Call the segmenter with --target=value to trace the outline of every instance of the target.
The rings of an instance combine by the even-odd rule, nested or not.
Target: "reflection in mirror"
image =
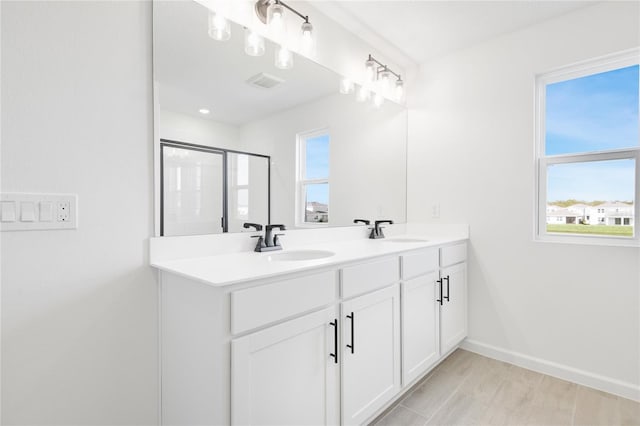
[[[340,76],[310,60],[296,55],[292,69],[278,69],[275,64],[276,45],[266,40],[264,56],[248,56],[244,51],[244,28],[231,22],[228,41],[216,41],[208,35],[208,9],[195,2],[155,1],[154,6],[154,75],[157,98],[156,110],[158,141],[162,139],[253,154],[248,156],[228,154],[222,174],[228,185],[203,184],[211,197],[199,201],[218,217],[196,220],[197,225],[178,225],[174,219],[171,235],[183,234],[248,231],[241,226],[245,221],[283,223],[289,228],[353,225],[353,218],[388,219],[401,223],[406,220],[406,148],[407,114],[403,107],[388,101],[376,108],[371,101],[358,103],[355,96],[339,94]],[[166,217],[188,216],[177,204],[169,206],[160,215]],[[219,206],[212,201],[219,187],[223,187],[222,210],[225,221],[220,221]],[[165,199],[177,203],[184,195],[175,193]],[[271,158],[266,168],[264,163],[266,157]],[[182,171],[188,164],[179,163]],[[194,155],[188,159],[198,161]]]

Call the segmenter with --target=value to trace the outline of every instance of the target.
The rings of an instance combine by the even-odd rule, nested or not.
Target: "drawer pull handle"
[[[447,295],[442,298],[449,302],[450,300],[449,295],[450,297],[449,275],[448,275],[441,280],[446,280],[446,287]]]
[[[436,281],[439,285],[439,299],[435,300],[440,304],[441,307],[443,304],[443,280],[441,279],[439,279]]]
[[[350,324],[351,332],[351,342],[348,346],[347,344],[346,346],[351,349],[351,353],[354,354],[354,320],[355,322],[354,316],[354,312],[350,312],[352,313],[346,317],[351,320]]]
[[[337,364],[338,362],[338,320],[337,318],[333,320],[335,321],[329,323],[330,325],[334,327],[334,353],[330,353],[330,356],[334,358],[334,363]]]

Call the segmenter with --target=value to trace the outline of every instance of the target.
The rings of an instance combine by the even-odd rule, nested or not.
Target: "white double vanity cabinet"
[[[160,266],[161,294],[161,360],[162,424],[201,425],[360,425],[372,420],[456,347],[467,333],[466,240],[455,240],[430,244],[401,244],[366,242],[391,247],[391,253],[374,249],[375,255],[350,261],[329,260],[280,274],[270,265],[262,266],[267,278],[221,283],[206,282],[205,259],[195,259],[178,267]],[[229,269],[239,254],[228,257]],[[261,254],[251,254],[252,261],[259,262]],[[200,271],[191,275],[188,268]]]

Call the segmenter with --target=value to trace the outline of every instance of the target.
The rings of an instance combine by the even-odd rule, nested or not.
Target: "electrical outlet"
[[[60,222],[68,222],[70,219],[71,214],[70,209],[70,202],[68,201],[59,201],[57,204],[57,221]]]

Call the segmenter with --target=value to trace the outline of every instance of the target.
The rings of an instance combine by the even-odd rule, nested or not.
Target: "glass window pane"
[[[304,179],[325,179],[329,177],[329,135],[323,135],[310,138],[305,140],[305,151],[306,155],[305,162],[305,174]]]
[[[639,145],[639,65],[628,67],[547,85],[545,101],[545,154],[551,155],[599,151],[635,147]]]
[[[305,196],[305,208],[304,221],[306,222],[319,223],[324,223],[328,222],[329,212],[329,185],[325,183],[321,184],[309,184],[304,186]]]
[[[547,193],[546,220],[547,232],[632,237],[635,223],[634,213],[635,175],[635,159],[623,159],[621,160],[595,161],[579,163],[570,163],[551,165],[547,169]]]

